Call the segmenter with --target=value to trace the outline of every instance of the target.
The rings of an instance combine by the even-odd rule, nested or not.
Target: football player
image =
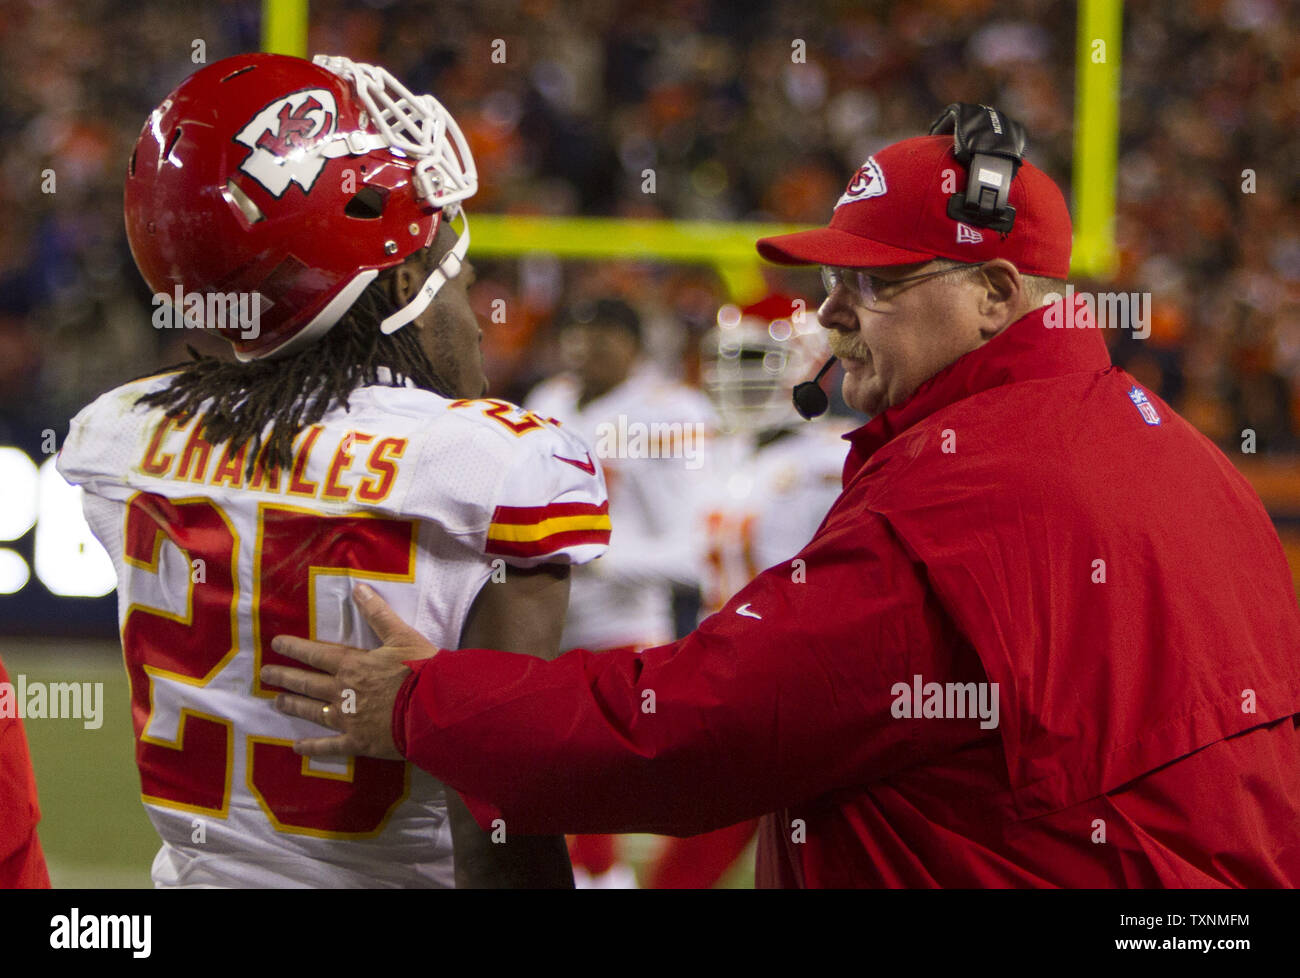
[[[797,578],[801,568],[790,559],[809,542],[840,490],[846,447],[840,436],[853,426],[827,418],[811,424],[801,419],[792,407],[791,388],[814,372],[828,354],[824,332],[802,302],[787,296],[773,295],[743,309],[729,303],[718,311],[717,325],[702,338],[700,379],[718,414],[720,433],[712,453],[712,478],[704,485],[705,495],[699,506],[703,566],[701,619],[720,610],[737,591],[768,567],[786,563]],[[756,820],[693,837],[667,840],[650,871],[649,885],[654,888],[707,888],[713,886],[746,849],[758,826]]]
[[[567,371],[536,386],[524,403],[538,414],[557,418],[588,441],[592,457],[604,463],[611,508],[618,518],[618,532],[606,558],[574,571],[571,603],[562,646],[604,651],[620,648],[650,648],[675,638],[672,586],[696,589],[699,583],[691,506],[708,474],[708,444],[717,418],[701,392],[665,377],[642,356],[640,316],[623,300],[608,298],[573,304],[557,317],[560,347]],[[614,836],[578,836],[572,841],[571,852],[579,887],[624,888],[636,885],[632,868],[617,859]]]
[[[281,715],[259,669],[282,661],[269,644],[279,631],[364,645],[366,633],[350,590],[364,580],[445,646],[501,647],[547,656],[558,655],[570,566],[598,557],[610,536],[607,503],[599,463],[575,467],[586,446],[556,425],[503,401],[486,399],[479,326],[469,304],[468,225],[451,226],[478,183],[469,148],[453,117],[432,96],[412,94],[385,70],[336,57],[306,60],[259,53],[222,60],[187,78],[148,118],[128,164],[124,211],[132,255],[156,299],[154,324],[214,327],[233,345],[234,359],[206,356],[107,392],[74,418],[58,469],[83,489],[86,519],[117,565],[120,619],[143,800],[163,843],[152,870],[158,886],[331,886],[573,885],[563,838],[489,837],[475,826],[455,792],[402,761],[363,759],[322,763],[295,755],[291,742],[331,724],[327,709],[313,721]]]
[[[730,597],[765,568],[789,559],[807,544],[839,492],[846,447],[841,437],[852,425],[827,418],[810,424],[799,417],[790,399],[793,385],[813,373],[829,353],[824,334],[800,300],[775,294],[743,309],[729,303],[718,312],[717,326],[704,335],[701,345],[701,381],[719,416],[721,433],[713,455],[715,478],[706,483],[707,496],[700,509],[704,522],[705,560],[702,618],[721,609]]]

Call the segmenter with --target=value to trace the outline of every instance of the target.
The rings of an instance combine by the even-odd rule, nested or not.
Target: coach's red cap
[[[1026,161],[1013,179],[1008,202],[1017,211],[1012,231],[1003,233],[957,221],[946,215],[949,196],[966,191],[967,169],[954,157],[952,135],[933,135],[903,140],[868,158],[853,176],[835,208],[829,227],[760,239],[756,246],[763,258],[779,264],[800,265],[814,264],[870,268],[926,262],[940,257],[969,263],[1005,257],[1023,273],[1065,280],[1069,268],[1072,228],[1065,200],[1052,179]]]

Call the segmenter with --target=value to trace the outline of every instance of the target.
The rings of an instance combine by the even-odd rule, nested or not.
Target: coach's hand
[[[366,756],[401,760],[392,737],[393,710],[398,692],[411,671],[403,662],[434,656],[440,650],[401,620],[374,590],[361,583],[352,594],[365,619],[384,645],[371,651],[284,635],[276,636],[271,644],[275,652],[310,665],[321,673],[283,666],[265,665],[260,672],[262,682],[293,691],[278,694],[274,706],[283,713],[309,720],[338,732],[335,736],[297,740],[294,751],[305,756]]]

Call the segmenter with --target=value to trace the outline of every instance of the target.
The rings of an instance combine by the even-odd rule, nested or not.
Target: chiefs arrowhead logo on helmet
[[[887,190],[883,173],[873,157],[869,157],[854,175],[844,193],[835,204],[836,209],[846,203],[878,196],[883,196]]]
[[[305,193],[310,190],[326,163],[325,155],[308,151],[335,132],[338,112],[333,94],[325,89],[310,89],[294,93],[265,107],[233,138],[253,151],[238,166],[277,198],[281,197],[291,182],[297,183]]]
[[[431,95],[414,95],[384,69],[333,56],[314,61],[258,52],[226,58],[199,69],[176,88],[145,121],[128,164],[123,204],[128,243],[143,277],[153,293],[256,293],[259,298],[259,335],[221,331],[243,361],[293,353],[331,330],[378,275],[432,244],[444,219],[477,190],[477,173],[469,147],[453,116]],[[402,327],[421,313],[441,284],[454,275],[451,258],[463,262],[469,239],[467,222],[443,262],[429,272],[415,298],[383,321],[386,333]]]

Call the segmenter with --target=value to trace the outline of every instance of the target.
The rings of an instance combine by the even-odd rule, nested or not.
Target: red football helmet
[[[430,95],[414,96],[384,69],[320,55],[313,62],[271,53],[227,58],[195,72],[155,109],[146,122],[131,157],[125,189],[125,222],[132,255],[151,290],[160,295],[222,293],[255,296],[260,317],[256,336],[244,335],[231,321],[208,323],[233,343],[238,359],[249,360],[294,351],[330,330],[377,275],[433,241],[443,214],[453,218],[478,185],[470,149],[452,116]],[[458,272],[468,244],[467,223],[453,250],[433,272],[413,302],[384,321],[382,330],[389,334],[417,317],[446,280]]]

